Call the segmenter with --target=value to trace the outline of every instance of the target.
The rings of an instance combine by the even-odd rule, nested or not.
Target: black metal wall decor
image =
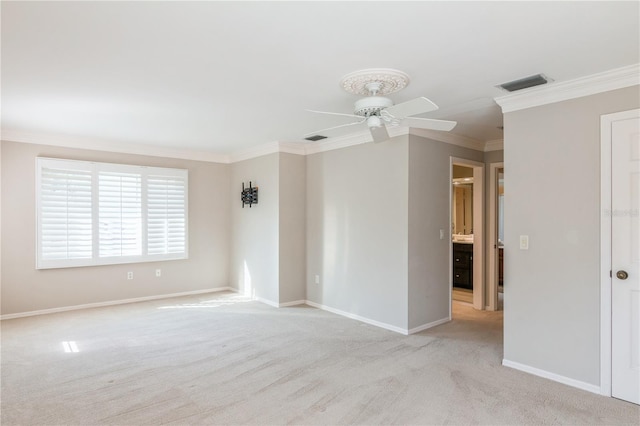
[[[243,209],[247,203],[251,209],[252,204],[258,204],[258,186],[252,186],[252,182],[250,180],[249,185],[246,189],[243,181],[242,185],[242,190],[241,195],[242,205]]]

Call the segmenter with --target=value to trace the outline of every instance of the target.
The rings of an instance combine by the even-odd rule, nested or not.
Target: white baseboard
[[[298,301],[293,301],[281,303],[279,303],[279,307],[287,307],[301,305],[307,304],[305,303],[308,301],[304,300],[296,300]]]
[[[553,373],[533,367],[504,359],[503,360],[501,365],[512,368],[531,374],[551,380],[586,391],[598,394],[601,394],[600,386],[595,385],[570,378]]]
[[[451,321],[451,317],[448,317],[438,320],[410,329],[407,334],[413,334],[439,325],[447,322]]]
[[[70,311],[76,310],[93,308],[117,305],[140,302],[178,297],[224,291],[233,291],[237,292],[237,290],[230,287],[220,287],[216,288],[213,288],[176,293],[150,296],[135,298],[93,303],[78,305],[54,308],[10,314],[0,315],[0,320],[4,320],[25,317]]]
[[[279,306],[280,305],[276,302],[260,297],[255,296],[254,299],[255,300],[273,307],[278,308]]]
[[[313,307],[353,319],[372,325],[385,329],[406,335],[409,335],[408,330],[399,327],[384,323],[364,317],[351,313],[320,304],[307,300],[306,304]]]

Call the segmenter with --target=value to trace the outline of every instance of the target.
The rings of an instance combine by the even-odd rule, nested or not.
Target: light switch
[[[528,250],[529,248],[529,236],[527,235],[520,235],[520,249],[523,250]]]
[[[440,229],[440,240],[443,240],[445,236],[444,233],[445,233],[444,229]]]

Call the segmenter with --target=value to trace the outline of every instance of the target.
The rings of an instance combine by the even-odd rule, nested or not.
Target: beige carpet
[[[149,302],[2,321],[2,366],[1,425],[180,424],[639,424],[640,407],[614,399],[599,396],[501,366],[502,313],[476,312],[466,306],[455,306],[455,321],[415,335],[404,336],[309,307],[274,308],[230,293]]]

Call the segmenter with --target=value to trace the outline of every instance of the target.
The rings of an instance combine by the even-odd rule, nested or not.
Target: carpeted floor
[[[465,305],[454,305],[454,321],[412,336],[404,336],[306,306],[277,309],[232,293],[219,293],[2,321],[1,425],[186,424],[639,424],[640,406],[599,396],[501,366],[502,352],[502,317],[500,312],[477,312]]]

